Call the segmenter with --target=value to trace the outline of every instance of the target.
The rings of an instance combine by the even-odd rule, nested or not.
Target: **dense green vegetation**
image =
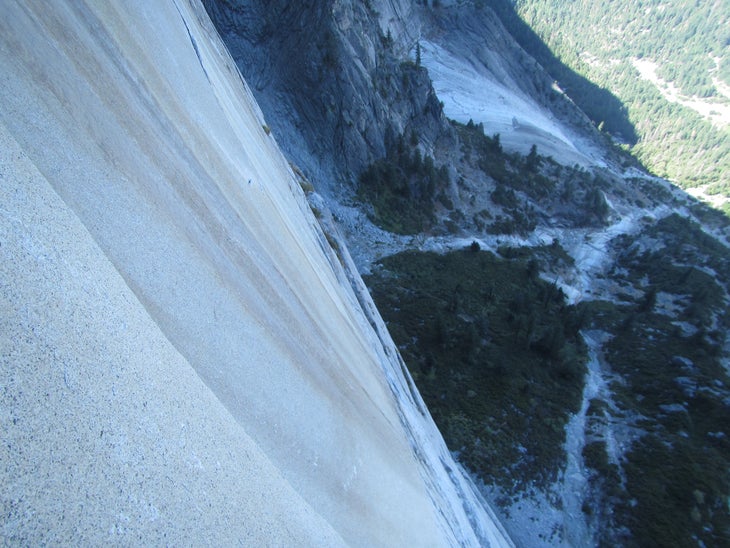
[[[614,335],[605,348],[606,358],[617,377],[611,388],[621,417],[640,433],[621,464],[625,482],[602,482],[603,502],[612,509],[603,513],[607,539],[625,544],[672,546],[697,545],[699,540],[708,546],[725,545],[730,524],[730,513],[727,502],[730,491],[730,442],[726,430],[730,420],[730,378],[722,362],[724,338],[730,324],[730,310],[726,301],[730,253],[688,221],[674,214],[642,233],[640,243],[626,237],[617,240],[618,262],[610,276],[625,287],[623,305],[599,300],[581,306],[594,326]],[[592,446],[585,455],[587,464],[601,472],[602,478],[619,476],[605,460],[605,447]],[[630,537],[620,539],[619,526],[629,527]]]
[[[685,187],[707,183],[710,191],[730,196],[730,126],[716,127],[695,111],[664,99],[655,85],[642,78],[632,63],[638,58],[656,63],[658,77],[676,86],[683,95],[718,100],[722,97],[718,85],[730,86],[730,5],[724,0],[670,0],[567,2],[556,0],[518,0],[514,6],[506,0],[497,0],[493,7],[516,38],[558,81],[575,102],[601,127],[632,145],[632,151],[651,169]]]
[[[472,228],[492,234],[529,234],[536,226],[539,220],[536,207],[566,226],[604,226],[608,220],[609,208],[603,192],[611,187],[608,180],[577,166],[564,166],[539,153],[535,145],[527,155],[505,152],[501,147],[499,135],[485,136],[482,124],[452,122],[463,156],[462,161],[487,177],[480,184],[494,187],[490,195],[492,213],[483,210],[476,213],[468,226],[461,209],[456,209],[449,195],[449,172],[444,164],[437,168],[433,157],[421,153],[415,132],[407,139],[403,136],[396,137],[386,148],[386,156],[369,165],[360,176],[357,191],[358,198],[371,206],[370,219],[383,229],[400,234],[413,234],[433,229],[442,221],[442,227],[455,233],[461,228]],[[450,213],[449,218],[438,220],[434,213],[438,202]]]
[[[658,76],[667,81],[674,82],[683,94],[701,97],[715,97],[719,95],[713,76],[730,84],[730,55],[728,49],[730,34],[730,9],[724,0],[642,0],[618,3],[608,0],[567,3],[554,0],[517,0],[517,13],[542,36],[549,24],[553,24],[549,42],[560,40],[572,44],[574,55],[581,56],[588,52],[603,58],[619,59],[626,56],[651,59],[659,65]],[[601,36],[593,36],[593,49],[582,49],[588,30],[601,29]],[[557,23],[561,29],[574,31],[575,35],[557,38],[558,29],[553,26]]]
[[[717,545],[730,526],[727,498],[730,493],[730,442],[724,429],[730,420],[730,379],[722,365],[724,337],[730,325],[728,304],[730,252],[691,221],[673,215],[646,226],[641,234],[613,240],[614,270],[607,274],[617,286],[613,301],[586,301],[576,307],[566,306],[562,291],[538,277],[538,273],[566,271],[573,262],[558,243],[540,248],[500,248],[498,257],[481,250],[476,241],[469,249],[445,254],[406,252],[381,260],[366,282],[440,430],[461,461],[488,484],[501,486],[509,494],[523,493],[530,487],[550,488],[564,465],[565,425],[581,401],[586,353],[579,330],[587,325],[612,335],[602,349],[613,375],[611,401],[593,400],[589,405],[583,461],[589,470],[589,491],[582,510],[598,527],[602,545]],[[487,137],[479,124],[452,124],[458,136],[464,173],[482,173],[492,211],[474,214],[474,228],[493,234],[528,234],[543,219],[568,227],[603,227],[609,220],[608,194],[640,207],[677,202],[665,188],[643,178],[624,182],[574,167],[561,166],[533,148],[527,156],[503,152],[498,135]],[[386,159],[371,166],[361,180],[360,198],[372,202],[381,226],[406,226],[413,232],[437,226],[433,214],[437,200],[452,213],[457,210],[445,193],[447,179],[416,155],[416,137],[407,142],[401,137]],[[632,432],[619,463],[612,460],[603,432],[610,423]],[[405,201],[380,205],[367,194],[376,189],[389,199],[388,184],[394,184],[415,209],[411,214]],[[706,221],[721,225],[708,208],[694,207]],[[459,189],[474,190],[459,178]],[[461,227],[469,222],[462,214]]]
[[[373,206],[372,221],[386,230],[400,234],[412,234],[426,230],[433,221],[433,209],[436,192],[449,183],[448,171],[444,165],[437,169],[431,156],[424,157],[417,146],[417,138],[414,133],[409,141],[400,135],[388,149],[386,157],[371,164],[360,176],[358,190],[358,197]]]
[[[730,252],[693,223],[675,214],[649,225],[639,235],[618,237],[612,244],[615,266],[608,275],[617,285],[615,301],[585,301],[576,307],[566,305],[562,290],[538,277],[542,270],[571,267],[572,260],[558,244],[539,248],[500,248],[498,257],[481,249],[476,242],[464,250],[445,254],[405,252],[381,260],[366,282],[436,422],[451,449],[459,453],[459,460],[489,484],[502,486],[508,494],[522,492],[530,486],[550,487],[564,464],[565,425],[580,403],[587,354],[578,330],[591,327],[611,334],[602,351],[611,371],[611,400],[592,399],[588,409],[584,463],[590,470],[590,494],[582,510],[598,521],[600,545],[723,545],[730,529],[730,437],[730,378],[723,362],[728,357],[723,347],[730,324],[729,290]],[[611,462],[599,425],[607,422],[623,424],[622,431],[632,432],[619,463]]]
[[[511,493],[530,484],[550,485],[565,462],[563,429],[571,413],[577,412],[581,398],[586,350],[578,333],[582,320],[573,307],[566,305],[562,290],[538,278],[542,262],[566,261],[564,250],[555,245],[529,251],[507,248],[501,251],[510,259],[500,258],[483,250],[475,243],[467,250],[445,254],[406,252],[381,260],[375,274],[365,280],[435,420],[452,450],[460,452],[460,460],[487,482],[504,486]]]

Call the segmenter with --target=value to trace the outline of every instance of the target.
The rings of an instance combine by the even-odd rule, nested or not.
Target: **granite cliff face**
[[[445,448],[341,242],[336,254],[322,231],[256,103],[201,4],[193,0],[161,2],[87,3],[5,2],[0,27],[0,67],[5,75],[0,91],[0,305],[2,312],[0,335],[0,495],[2,540],[9,544],[113,544],[510,545],[491,512]],[[301,34],[274,39],[265,24],[323,24],[334,33],[359,33],[347,8],[332,3],[309,15],[281,1],[270,10],[237,11],[232,21],[262,23],[250,41],[299,40],[302,64],[287,65],[282,55],[252,83],[313,79],[304,65],[315,51],[326,54],[326,44]],[[321,115],[334,130],[343,123],[325,115],[338,94],[319,99],[309,121],[290,110],[294,124],[315,124]],[[417,109],[433,103],[405,97],[402,109]],[[321,146],[334,150],[353,146],[336,137]],[[426,83],[419,71],[409,69],[414,89]],[[342,74],[346,83],[365,77],[367,70]],[[393,3],[392,14],[406,7]]]
[[[222,2],[206,1],[205,5],[239,66],[265,111],[288,156],[319,184],[317,189],[326,192],[342,183],[351,184],[364,167],[375,159],[383,157],[398,135],[417,130],[425,142],[433,142],[447,126],[425,69],[416,65],[413,52],[421,30],[417,9],[409,2],[319,2],[314,6],[249,2]]]

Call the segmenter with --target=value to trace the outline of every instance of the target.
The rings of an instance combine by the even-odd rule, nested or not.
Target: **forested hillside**
[[[513,4],[500,1],[494,4],[505,24],[526,50],[538,59],[573,99],[597,125],[623,142],[654,172],[671,179],[684,188],[706,186],[706,193],[730,197],[730,4],[725,0],[696,1],[692,0],[588,1],[564,2],[557,0],[518,0]],[[723,209],[730,213],[730,204],[725,200]]]

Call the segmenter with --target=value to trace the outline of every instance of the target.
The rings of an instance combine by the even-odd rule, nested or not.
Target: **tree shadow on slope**
[[[620,99],[608,90],[597,85],[571,69],[560,61],[542,40],[517,14],[511,1],[507,0],[493,0],[490,4],[491,9],[495,12],[505,27],[522,48],[541,64],[546,71],[557,81],[565,92],[588,117],[598,126],[603,121],[605,131],[633,146],[638,142],[638,135],[634,126],[629,120],[627,109]]]

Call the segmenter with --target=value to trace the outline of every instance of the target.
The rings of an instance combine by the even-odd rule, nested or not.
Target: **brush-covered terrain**
[[[532,250],[523,257],[507,259],[483,250],[475,243],[473,247],[443,254],[408,251],[384,259],[378,263],[377,275],[366,277],[373,295],[430,410],[451,448],[460,453],[460,460],[485,481],[513,488],[536,480],[546,486],[555,481],[564,459],[562,448],[564,427],[571,413],[576,412],[580,405],[586,355],[584,345],[579,335],[581,320],[575,308],[566,304],[560,288],[539,278],[539,257],[551,257],[562,250],[549,247]],[[508,248],[501,252],[512,257],[515,250]]]
[[[608,459],[606,440],[598,436],[585,449],[586,466],[591,470],[591,481],[600,494],[601,527],[611,540],[628,541],[617,533],[621,525],[629,528],[633,536],[628,538],[640,545],[655,543],[665,546],[720,545],[726,542],[730,524],[727,503],[730,486],[730,442],[726,431],[730,414],[730,382],[727,357],[727,335],[730,324],[728,293],[730,252],[703,232],[697,224],[674,214],[648,226],[634,237],[621,236],[613,242],[617,260],[608,274],[620,287],[614,299],[585,302],[581,306],[592,327],[611,334],[603,351],[610,382],[612,401],[592,400],[589,427],[614,421],[631,430],[625,453],[621,459]]]
[[[410,249],[377,261],[365,279],[415,381],[452,451],[484,484],[499,487],[497,501],[508,511],[527,494],[541,492],[561,508],[563,492],[571,487],[566,464],[575,457],[584,481],[579,506],[589,539],[604,544],[683,546],[700,542],[710,545],[722,541],[730,525],[728,510],[730,446],[726,431],[730,413],[730,385],[727,350],[730,250],[697,224],[661,204],[671,204],[688,214],[691,209],[715,217],[702,206],[675,195],[651,178],[623,179],[559,164],[532,151],[528,156],[503,153],[497,136],[485,137],[477,125],[455,126],[462,141],[464,172],[479,171],[491,180],[493,190],[479,198],[458,202],[468,186],[463,180],[451,200],[438,187],[424,186],[432,231],[449,234],[459,218],[458,234],[438,252]],[[637,213],[636,222],[613,232],[623,219],[608,204],[624,208],[623,220]],[[564,524],[551,540],[570,538],[570,525]],[[567,424],[580,412],[584,421],[577,432]],[[588,273],[591,277],[575,296],[576,281]],[[588,342],[596,351],[589,373]],[[604,390],[590,392],[589,382],[600,382]],[[376,208],[387,228],[389,212]],[[528,236],[543,231],[543,244]],[[590,243],[605,238],[605,249]],[[648,213],[654,208],[665,213],[657,216]],[[464,239],[465,226],[474,239]],[[594,250],[586,261],[585,248]]]

